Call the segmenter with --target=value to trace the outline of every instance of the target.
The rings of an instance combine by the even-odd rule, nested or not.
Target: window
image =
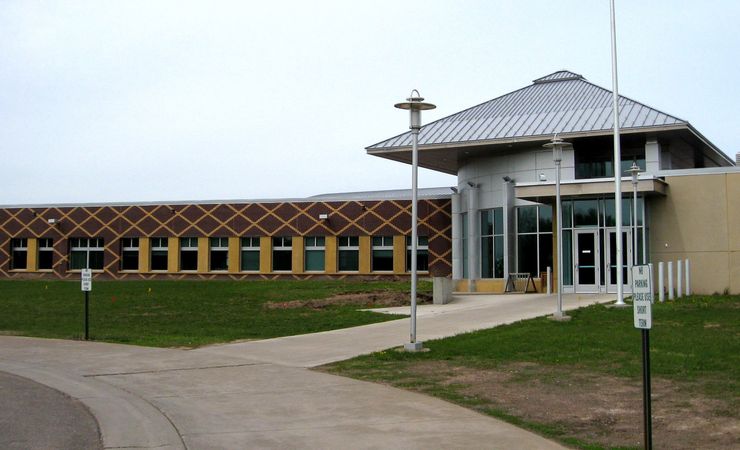
[[[610,142],[594,142],[584,148],[579,145],[575,150],[574,154],[575,162],[575,179],[581,179],[614,177],[612,143]],[[621,165],[620,172],[624,177],[625,171],[629,169],[634,160],[643,172],[645,169],[645,153],[644,146],[636,147],[623,146],[621,150]]]
[[[493,208],[495,209],[483,210],[480,213],[481,253],[481,278],[504,278],[504,272],[503,208]]]
[[[260,249],[260,237],[243,237],[241,240],[241,271],[259,271]]]
[[[545,272],[547,267],[552,267],[553,250],[552,215],[552,207],[545,205],[533,205],[517,207],[517,272],[528,273],[534,277],[538,277],[541,272]]]
[[[321,236],[307,236],[305,239],[305,271],[325,271],[325,238]]]
[[[292,271],[292,237],[273,237],[273,271]]]
[[[374,236],[372,239],[372,271],[393,271],[393,240],[392,236]]]
[[[340,236],[338,239],[338,267],[339,271],[359,271],[359,237],[355,236]]]
[[[69,268],[72,270],[79,270],[85,268],[99,270],[103,269],[104,242],[102,238],[70,238],[70,259]]]
[[[228,238],[224,237],[212,237],[210,240],[210,271],[224,271],[228,270]]]
[[[138,270],[139,244],[139,238],[121,238],[121,253],[120,268],[124,271],[134,271]]]
[[[38,241],[38,270],[51,270],[53,267],[53,239],[49,238],[39,238]]]
[[[10,270],[27,270],[27,238],[14,238],[11,242],[11,253]]]
[[[197,270],[198,250],[198,239],[195,237],[182,237],[180,240],[180,271],[193,271]]]
[[[155,237],[151,239],[151,254],[150,267],[152,271],[166,271],[168,268],[168,238],[164,237]]]
[[[428,264],[429,260],[428,255],[428,238],[424,236],[418,236],[417,241],[417,271],[428,271]],[[411,246],[411,237],[407,235],[406,240],[407,251],[406,258],[406,270],[411,271],[411,255],[412,251]]]

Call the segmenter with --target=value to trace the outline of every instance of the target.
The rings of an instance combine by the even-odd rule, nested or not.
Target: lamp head
[[[436,108],[435,104],[428,103],[424,103],[424,98],[420,96],[419,92],[415,89],[411,93],[410,97],[407,98],[405,102],[398,103],[394,105],[396,108],[410,111],[410,129],[415,130],[419,130],[421,127],[421,115],[420,111],[425,110],[430,110]]]

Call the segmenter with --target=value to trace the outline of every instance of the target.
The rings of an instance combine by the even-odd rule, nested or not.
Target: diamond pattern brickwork
[[[377,235],[409,235],[411,202],[407,200],[385,200],[381,201],[238,203],[171,205],[166,204],[154,205],[0,208],[0,277],[39,277],[52,275],[61,278],[77,278],[77,274],[68,271],[69,239],[77,237],[99,237],[104,239],[104,273],[95,275],[119,279],[167,277],[174,278],[197,277],[204,278],[229,277],[237,279],[252,277],[273,278],[281,277],[310,278],[318,275],[182,274],[123,273],[118,270],[120,263],[120,238],[125,237],[235,236]],[[449,199],[419,200],[419,234],[429,236],[429,273],[434,276],[448,276],[451,272],[451,220]],[[9,271],[11,239],[17,237],[53,238],[54,242],[54,262],[51,274]],[[319,219],[320,214],[328,214],[328,220]],[[49,219],[56,219],[56,224],[48,224]],[[345,278],[347,274],[338,274],[336,278]]]

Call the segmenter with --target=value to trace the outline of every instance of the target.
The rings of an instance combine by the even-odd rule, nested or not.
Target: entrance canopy
[[[610,194],[614,196],[614,178],[600,179],[572,180],[561,181],[561,195],[565,197],[604,195]],[[535,183],[517,183],[515,187],[515,194],[516,198],[542,203],[553,203],[555,196],[555,182],[537,182]],[[638,182],[637,191],[644,195],[666,195],[667,184],[659,178],[647,177],[641,177]],[[622,185],[623,196],[632,193],[631,178],[622,178]]]

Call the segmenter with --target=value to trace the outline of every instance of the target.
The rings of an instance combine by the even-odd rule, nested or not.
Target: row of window
[[[104,238],[69,238],[69,270],[78,270],[84,268],[103,270]],[[392,272],[394,267],[393,236],[373,236],[371,240],[371,270],[375,272]],[[326,257],[325,236],[306,236],[304,240],[304,272],[325,272]],[[337,241],[337,269],[346,272],[359,271],[359,236],[338,236]],[[272,237],[272,271],[293,271],[293,252],[292,237]],[[245,272],[258,272],[260,268],[260,237],[242,237],[240,241],[239,268]],[[229,246],[227,237],[210,237],[209,242],[208,257],[209,271],[227,271],[229,267]],[[138,271],[140,260],[139,237],[120,238],[120,271]],[[154,237],[150,239],[149,267],[151,271],[169,271],[169,246],[167,237]],[[198,237],[180,237],[179,242],[179,271],[194,271],[198,269]],[[11,239],[11,256],[10,269],[15,270],[26,270],[28,265],[28,247],[26,238]],[[53,261],[53,240],[41,237],[38,241],[38,270],[51,270]],[[417,257],[417,270],[428,271],[428,238],[419,236],[418,240]],[[410,270],[411,252],[411,238],[406,236],[406,271]]]
[[[529,273],[536,278],[549,267],[553,267],[553,211],[550,205],[532,205],[516,207],[516,271],[522,273]],[[609,197],[600,199],[580,199],[563,201],[564,283],[572,284],[571,242],[572,230],[583,228],[607,228],[616,226],[615,201]],[[480,211],[480,260],[481,278],[504,278],[504,253],[503,208],[495,208]],[[638,248],[643,248],[644,232],[644,203],[641,197],[637,199],[637,225],[634,224],[632,199],[626,197],[622,201],[622,221],[624,226],[638,226]],[[462,213],[462,226],[463,277],[468,279],[468,213]],[[639,261],[647,260],[644,251],[637,255]]]

